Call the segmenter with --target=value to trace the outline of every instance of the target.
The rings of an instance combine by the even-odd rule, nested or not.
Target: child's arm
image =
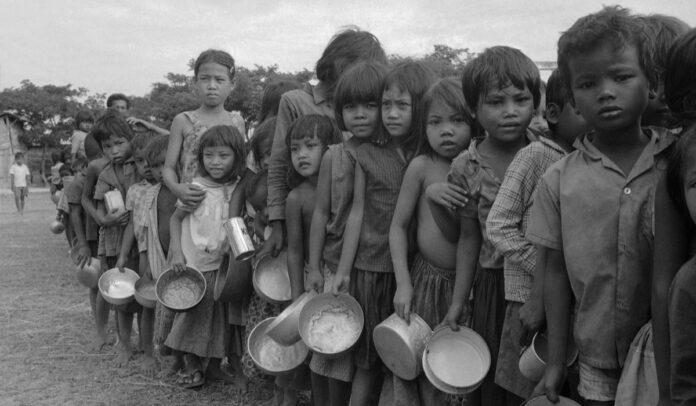
[[[170,264],[175,271],[182,271],[185,269],[186,261],[183,254],[181,246],[182,222],[185,216],[189,213],[177,207],[170,220],[170,246],[169,248]]]
[[[408,167],[404,175],[396,206],[389,231],[389,244],[396,282],[397,286],[393,301],[395,311],[398,316],[409,322],[413,292],[407,257],[408,253],[408,228],[417,206],[422,190],[424,166],[422,159],[415,158]]]
[[[472,284],[478,261],[482,238],[481,237],[480,226],[478,220],[474,218],[464,217],[460,217],[460,233],[457,246],[455,283],[452,300],[447,314],[443,323],[447,324],[454,330],[459,330],[458,322],[469,298]]]
[[[108,227],[119,224],[126,225],[129,218],[128,212],[122,212],[114,211],[107,214],[105,208],[102,213],[98,210],[97,206],[95,206],[93,198],[95,194],[95,189],[98,182],[99,175],[103,167],[97,164],[90,163],[87,169],[81,202],[83,208],[95,221],[99,226]]]
[[[26,185],[24,193],[25,197],[28,196],[29,192],[29,189],[31,185],[31,174],[29,170],[28,169],[26,176],[25,175],[26,180],[26,182],[25,180]]]
[[[566,368],[565,366],[572,300],[573,296],[562,251],[548,248],[547,253],[547,265],[544,284],[544,299],[547,322],[548,348],[548,361],[544,376],[537,386],[535,392],[544,392],[549,400],[554,403],[558,402],[558,394],[565,378]]]
[[[341,256],[336,274],[334,280],[332,292],[337,293],[347,291],[349,287],[351,270],[352,270],[359,243],[364,211],[364,202],[366,183],[365,174],[358,162],[355,167],[354,193],[352,206],[349,215],[345,229]]]
[[[167,130],[159,127],[148,121],[138,118],[130,116],[132,117],[126,117],[126,121],[131,125],[141,125],[147,129],[156,133],[160,135],[168,135],[171,133]]]
[[[519,317],[523,327],[523,331],[520,338],[520,342],[526,346],[529,342],[529,337],[542,328],[545,322],[544,305],[544,283],[547,259],[547,248],[540,245],[536,247],[536,260],[533,283],[529,299],[519,310]]]
[[[328,222],[330,213],[331,191],[331,182],[332,154],[330,149],[323,156],[317,183],[316,202],[311,224],[309,243],[309,257],[308,261],[309,271],[305,286],[305,290],[315,289],[319,291],[323,288],[324,282],[321,266],[326,235],[326,225]]]
[[[667,194],[665,179],[661,178],[656,189],[654,222],[655,228],[652,290],[651,306],[654,341],[654,349],[660,397],[660,404],[670,405],[670,339],[668,317],[668,298],[670,286],[673,278],[680,267],[688,258],[688,247],[690,239],[689,221],[684,220]]]
[[[124,267],[128,260],[132,249],[133,243],[135,239],[133,227],[133,216],[131,211],[130,219],[127,225],[124,230],[122,238],[122,243],[119,256],[117,260],[116,267],[124,273]]]
[[[436,224],[447,240],[452,243],[458,241],[459,233],[459,223],[455,221],[456,217],[454,213],[458,208],[466,205],[468,201],[468,197],[466,191],[458,185],[446,182],[440,182],[429,185],[426,191],[427,200],[434,220]]]
[[[255,175],[251,170],[245,169],[240,180],[234,190],[231,197],[229,207],[229,218],[242,216],[242,214],[246,200],[245,190],[247,182]]]
[[[184,205],[196,208],[205,197],[205,191],[194,185],[188,184],[180,184],[176,171],[183,143],[183,132],[186,126],[187,119],[183,114],[179,114],[173,119],[171,130],[168,141],[169,141],[164,165],[162,171],[163,182],[170,190]]]
[[[290,280],[291,290],[293,299],[297,298],[304,290],[304,247],[302,209],[302,202],[297,189],[293,189],[288,195],[286,202],[286,223],[288,235],[292,237],[288,239],[287,263]]]
[[[82,219],[83,207],[79,204],[70,203],[69,206],[70,218],[77,241],[78,253],[77,264],[81,269],[90,259],[92,255],[86,239],[84,225]]]

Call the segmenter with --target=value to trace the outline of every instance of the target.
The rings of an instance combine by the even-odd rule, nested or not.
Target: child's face
[[[438,102],[434,102],[428,111],[426,125],[426,134],[430,145],[437,154],[448,160],[457,156],[462,150],[468,146],[471,140],[471,127],[466,123],[464,114],[443,103]]]
[[[572,146],[576,138],[588,131],[590,128],[587,122],[573,107],[570,102],[566,102],[564,107],[557,113],[555,135],[563,139],[567,144]]]
[[[91,129],[93,125],[94,124],[90,121],[82,121],[79,126],[79,129],[84,132],[89,132]]]
[[[372,102],[347,103],[343,107],[342,112],[344,124],[347,130],[351,132],[355,137],[364,139],[372,137],[377,128],[378,122],[378,106],[376,101]]]
[[[24,157],[22,156],[15,158],[15,162],[19,165],[25,164],[24,163]]]
[[[581,57],[571,58],[569,64],[571,86],[577,110],[598,133],[621,131],[637,125],[648,103],[650,88],[649,82],[642,69],[638,57],[638,52],[635,46],[628,45],[616,51],[611,44],[606,44],[589,52]]]
[[[475,116],[477,120],[489,136],[503,143],[518,142],[524,135],[534,114],[534,105],[532,93],[527,87],[520,89],[511,84],[499,89],[498,83],[490,83],[487,93],[477,105]]]
[[[232,173],[235,162],[235,155],[233,150],[228,146],[210,146],[204,148],[203,155],[203,161],[206,171],[213,180],[218,181],[227,180],[227,177]]]
[[[199,69],[198,74],[195,79],[195,87],[197,95],[205,106],[214,107],[224,103],[232,90],[232,83],[229,76],[229,68],[214,62],[209,62],[201,65]]]
[[[294,168],[302,177],[307,178],[314,176],[318,174],[323,154],[324,146],[320,140],[316,137],[310,138],[306,137],[298,140],[293,139],[290,143],[290,152],[292,164]]]
[[[148,181],[154,181],[153,175],[151,169],[148,164],[147,160],[142,156],[142,153],[138,152],[133,155],[138,174],[142,178]]]
[[[261,160],[258,164],[260,165],[260,169],[264,169],[268,168],[270,159],[273,139],[272,137],[268,137],[260,143]]]
[[[645,125],[651,125],[665,127],[669,128],[674,126],[677,121],[675,117],[671,113],[667,104],[664,89],[664,81],[661,79],[658,84],[658,87],[655,92],[649,99],[648,104],[642,116],[642,123]]]
[[[157,164],[159,165],[150,166],[150,170],[152,174],[153,179],[158,183],[162,183],[163,179],[162,176],[162,172],[163,164]]]
[[[108,139],[107,139],[102,142],[102,148],[104,153],[110,161],[117,164],[121,164],[131,157],[132,154],[130,142],[126,138],[111,134]]]
[[[412,100],[409,92],[400,90],[398,86],[393,85],[384,90],[382,97],[382,104],[381,108],[383,124],[391,137],[400,137],[408,134],[412,123]]]
[[[116,111],[122,115],[123,117],[127,117],[128,115],[128,103],[124,100],[117,100],[113,101],[110,108]]]

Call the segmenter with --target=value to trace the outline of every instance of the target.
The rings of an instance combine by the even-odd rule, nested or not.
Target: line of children
[[[124,119],[107,111],[90,132],[103,147],[105,158],[93,160],[71,185],[68,201],[77,237],[79,264],[98,253],[105,268],[128,266],[155,280],[164,269],[191,267],[203,272],[209,285],[202,302],[191,312],[173,315],[160,308],[143,312],[140,329],[145,373],[156,371],[153,345],[174,350],[178,385],[187,388],[201,387],[209,379],[223,379],[244,390],[247,377],[257,375],[243,351],[250,328],[281,310],[254,294],[238,306],[213,301],[214,279],[228,248],[221,222],[231,216],[247,216],[258,242],[267,242],[259,254],[275,254],[283,247],[286,228],[289,272],[293,299],[306,290],[350,292],[364,309],[365,327],[356,347],[343,358],[330,359],[314,354],[309,363],[313,401],[315,405],[446,404],[454,402],[423,378],[408,382],[385,373],[372,341],[372,329],[394,312],[408,322],[412,313],[423,317],[430,326],[447,325],[455,330],[468,324],[484,338],[491,352],[491,368],[480,388],[465,401],[476,405],[516,405],[542,391],[554,402],[566,375],[565,354],[571,335],[579,349],[579,394],[588,405],[612,403],[625,379],[630,343],[649,338],[651,280],[653,239],[653,205],[662,192],[656,188],[675,138],[666,130],[641,124],[679,128],[685,121],[677,121],[658,103],[666,100],[674,112],[694,112],[693,92],[671,99],[681,85],[693,90],[693,78],[674,86],[670,59],[696,54],[691,48],[664,55],[664,49],[684,27],[663,16],[636,17],[623,8],[611,7],[578,20],[559,40],[559,68],[549,79],[544,106],[550,133],[540,136],[528,129],[542,98],[538,68],[520,50],[499,45],[485,50],[466,65],[461,80],[439,79],[424,65],[408,61],[386,69],[383,49],[371,34],[349,30],[332,39],[317,67],[318,87],[292,90],[279,98],[278,118],[262,121],[251,143],[255,175],[247,175],[247,146],[224,102],[231,92],[235,60],[224,51],[205,50],[194,63],[194,88],[201,102],[199,109],[176,116],[170,137],[134,139]],[[672,344],[672,395],[680,401],[689,397],[690,340],[673,326],[694,324],[684,311],[690,300],[691,260],[676,279],[669,310]],[[545,375],[537,386],[522,376],[517,366],[522,347],[545,322],[549,339],[549,360]],[[683,213],[691,213],[690,166],[694,135],[687,130],[670,167],[671,192]],[[273,404],[291,405],[308,382],[303,370],[277,380]],[[131,358],[130,333],[133,312],[141,309],[118,307],[119,365]],[[108,306],[92,291],[99,343],[107,343]],[[125,198],[127,213],[106,212],[102,198],[108,190],[119,190]],[[85,224],[90,216],[101,227],[98,240]],[[233,377],[220,368],[227,356]],[[664,39],[659,24],[672,28]]]

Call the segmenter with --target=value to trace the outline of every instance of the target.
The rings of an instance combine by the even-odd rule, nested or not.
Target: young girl
[[[356,150],[359,146],[370,142],[379,129],[378,104],[382,89],[385,74],[383,66],[373,63],[361,63],[345,71],[338,83],[335,93],[335,114],[339,128],[353,134],[341,144],[331,145],[323,156],[317,183],[316,203],[309,235],[309,250],[308,273],[304,290],[330,291],[333,287],[333,281],[340,259],[344,232],[353,198],[354,171]],[[311,360],[313,396],[317,404],[332,405],[346,405],[350,398],[351,382],[355,371],[351,354],[335,359],[330,359],[314,353]]]
[[[198,176],[199,166],[197,158],[201,135],[209,128],[216,125],[230,125],[235,126],[240,134],[245,134],[244,124],[237,115],[224,110],[224,104],[232,90],[232,82],[235,72],[235,61],[227,52],[211,49],[200,54],[194,63],[194,92],[200,100],[200,107],[195,110],[178,114],[173,120],[165,164],[163,171],[163,179],[165,184],[184,205],[194,206],[200,203],[205,197],[205,193],[196,185],[190,183],[194,176]]]
[[[243,136],[233,126],[213,126],[201,138],[198,153],[198,171],[203,175],[192,179],[206,196],[197,207],[193,207],[180,200],[170,222],[171,239],[170,246],[170,261],[174,270],[182,270],[188,266],[202,272],[206,279],[207,287],[203,300],[191,311],[175,315],[171,331],[165,342],[168,347],[185,353],[185,371],[178,383],[183,387],[189,388],[202,386],[206,379],[203,361],[207,358],[211,359],[209,372],[218,378],[225,379],[218,367],[221,359],[226,356],[226,346],[229,336],[228,326],[224,304],[213,300],[213,289],[215,276],[227,247],[226,239],[222,224],[229,215],[229,200],[245,168],[245,151]],[[230,362],[237,370],[241,370],[238,359],[231,358]]]
[[[381,370],[372,338],[373,328],[391,314],[393,297],[396,285],[388,242],[389,227],[396,204],[403,174],[416,149],[419,133],[413,119],[418,116],[420,99],[435,78],[434,74],[422,64],[406,62],[395,66],[386,77],[381,96],[381,114],[383,127],[368,134],[375,141],[357,147],[353,201],[345,231],[343,247],[333,285],[334,292],[348,289],[361,305],[365,314],[365,324],[363,332],[354,352],[354,362],[357,368],[353,382],[350,404],[366,405],[371,395],[380,391],[373,385],[380,380]],[[358,126],[354,129],[359,133],[364,132],[365,128]]]
[[[454,79],[443,79],[433,84],[423,98],[422,105],[423,109],[419,127],[427,137],[427,141],[422,141],[418,155],[411,162],[406,171],[390,228],[389,243],[397,287],[394,299],[394,307],[397,314],[408,322],[411,312],[419,314],[432,328],[442,322],[452,306],[463,303],[462,284],[455,286],[456,244],[446,239],[434,222],[425,193],[426,188],[431,184],[445,182],[452,159],[468,146],[471,139],[471,129],[474,119],[464,100],[459,84]],[[420,399],[423,405],[444,404],[443,393],[435,390],[425,378],[418,379]],[[416,220],[416,235],[417,252],[409,273],[408,251],[408,230],[414,215]]]

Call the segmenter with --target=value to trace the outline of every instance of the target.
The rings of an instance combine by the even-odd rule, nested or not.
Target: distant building
[[[5,111],[0,114],[0,188],[8,188],[10,184],[9,174],[9,170],[14,160],[14,154],[17,152],[26,152],[27,148],[19,141],[19,137],[24,133],[24,126],[25,122],[22,118],[11,112]]]
[[[557,68],[557,61],[534,61],[540,72],[541,78],[545,83],[547,81],[553,70]]]

